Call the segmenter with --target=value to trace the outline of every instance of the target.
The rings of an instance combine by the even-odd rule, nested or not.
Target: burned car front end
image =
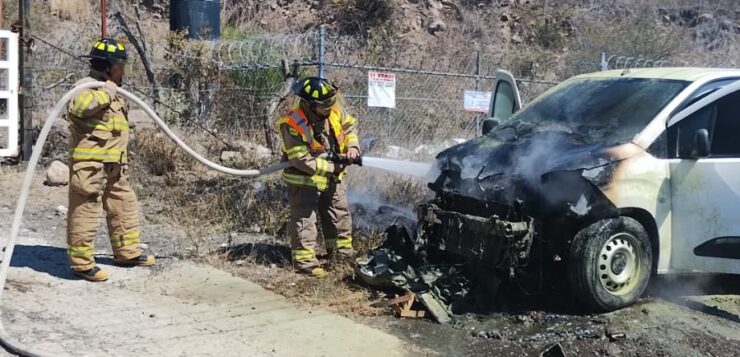
[[[568,257],[574,256],[570,245],[577,234],[592,223],[620,217],[620,211],[606,193],[614,183],[615,173],[628,158],[647,153],[631,141],[686,84],[678,81],[624,78],[570,80],[553,89],[489,133],[446,150],[437,156],[438,177],[429,185],[436,197],[418,208],[417,245],[432,255],[452,256],[490,268],[499,279],[540,280],[535,286],[543,287],[542,280],[565,269]]]
[[[566,252],[568,239],[586,222],[616,216],[618,210],[602,193],[599,186],[608,184],[609,172],[620,158],[613,154],[615,150],[605,150],[601,147],[579,143],[570,135],[560,132],[543,132],[508,143],[488,137],[479,138],[440,154],[438,158],[440,174],[429,186],[436,194],[433,200],[422,205],[418,209],[419,229],[417,238],[427,249],[451,254],[467,260],[473,260],[493,269],[502,277],[510,279],[541,275],[536,269],[542,268],[542,260],[530,265],[533,260],[546,258],[547,262],[559,262]],[[603,167],[598,178],[585,176],[583,172],[594,167]],[[472,156],[486,159],[480,160],[465,159]]]

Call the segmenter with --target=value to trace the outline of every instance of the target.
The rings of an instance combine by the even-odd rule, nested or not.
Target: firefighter
[[[290,167],[284,170],[283,177],[287,184],[291,215],[288,229],[291,237],[293,266],[298,272],[322,278],[326,273],[316,256],[317,236],[317,219],[321,225],[328,253],[349,257],[354,255],[352,244],[352,222],[346,195],[345,168],[351,163],[360,160],[360,147],[356,128],[357,120],[343,109],[337,87],[325,79],[316,77],[309,77],[298,80],[291,89],[299,99],[287,115],[276,121],[276,127],[282,142],[283,161],[290,162]],[[333,162],[330,157],[344,158]]]
[[[137,197],[130,186],[128,174],[128,154],[129,126],[124,98],[116,92],[122,81],[127,55],[123,44],[109,38],[102,38],[95,43],[88,57],[90,61],[90,74],[74,85],[95,81],[106,82],[103,88],[82,91],[69,103],[66,118],[69,123],[71,133],[70,144],[70,161],[69,202],[67,236],[69,263],[75,275],[90,281],[104,281],[108,279],[108,272],[95,265],[94,255],[94,244],[102,211],[105,211],[109,236],[114,256],[114,264],[122,266],[152,266],[155,262],[154,256],[141,254]]]

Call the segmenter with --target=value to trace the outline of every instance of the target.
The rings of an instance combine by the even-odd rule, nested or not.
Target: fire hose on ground
[[[79,85],[68,92],[58,101],[48,115],[38,137],[24,175],[10,234],[0,257],[3,261],[0,265],[0,304],[17,237],[19,232],[23,214],[35,171],[44,145],[54,123],[65,108],[66,104],[78,93],[83,90],[103,87],[105,82],[91,82]],[[162,119],[143,101],[131,93],[119,87],[118,93],[129,99],[145,111],[165,133],[172,140],[189,155],[208,167],[219,172],[231,175],[245,177],[256,177],[282,170],[290,165],[286,162],[277,163],[260,169],[241,170],[222,166],[207,159],[196,152],[175,135]],[[328,154],[327,159],[346,165],[352,164],[370,166],[392,172],[406,174],[413,176],[424,177],[432,165],[425,164],[377,158],[364,158],[350,159],[334,154]],[[59,354],[37,350],[11,337],[0,320],[0,343],[17,354],[24,356],[35,357],[58,356]]]

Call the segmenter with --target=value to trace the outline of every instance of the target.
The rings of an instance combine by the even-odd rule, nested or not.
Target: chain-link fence
[[[217,136],[245,139],[275,145],[271,140],[273,129],[271,122],[292,103],[289,94],[290,76],[323,75],[338,85],[343,93],[347,110],[358,117],[362,136],[407,149],[411,151],[426,147],[434,151],[439,145],[452,144],[454,139],[465,139],[475,136],[484,115],[465,111],[463,107],[464,90],[490,91],[498,65],[488,54],[479,52],[442,54],[431,60],[426,56],[411,56],[408,52],[395,55],[351,37],[328,35],[322,29],[296,34],[267,34],[251,36],[235,41],[206,42],[185,40],[176,36],[152,39],[142,44],[151,63],[154,83],[148,78],[138,55],[131,45],[126,85],[147,99],[168,122],[205,130]],[[53,43],[37,37],[34,59],[34,101],[37,109],[48,108],[70,88],[75,80],[86,74],[87,64],[76,55],[87,53],[88,41],[77,39],[64,43]],[[368,71],[392,72],[396,75],[395,108],[368,107]],[[584,64],[581,72],[590,72],[608,68],[665,65],[664,61],[625,57],[604,54]],[[526,103],[556,83],[533,78],[517,79],[522,99]]]

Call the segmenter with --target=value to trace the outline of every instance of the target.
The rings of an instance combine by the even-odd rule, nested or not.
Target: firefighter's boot
[[[91,269],[82,271],[73,270],[73,273],[77,276],[89,281],[94,282],[102,282],[107,280],[109,276],[107,270],[102,269],[96,266]]]
[[[143,254],[135,258],[130,259],[126,259],[114,258],[114,263],[119,266],[127,267],[142,266],[146,267],[154,265],[156,261],[155,257],[150,255],[145,255]]]
[[[324,269],[320,267],[313,267],[315,268],[298,269],[297,271],[302,274],[317,278],[323,278],[327,276],[328,274],[325,269]]]

